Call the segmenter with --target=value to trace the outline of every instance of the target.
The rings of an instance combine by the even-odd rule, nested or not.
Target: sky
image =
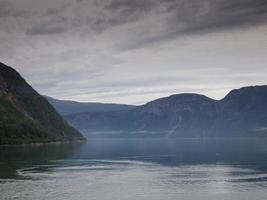
[[[16,69],[39,93],[60,99],[88,102],[104,102],[134,104],[139,105],[158,98],[179,93],[200,93],[215,99],[222,99],[231,89],[251,85],[267,85],[267,0],[261,0],[44,0],[0,0],[0,61]]]

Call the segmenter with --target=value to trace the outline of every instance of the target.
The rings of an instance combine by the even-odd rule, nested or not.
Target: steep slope
[[[245,87],[237,90],[233,90],[224,98],[217,103],[216,108],[217,116],[216,120],[213,125],[213,131],[220,135],[232,135],[248,133],[253,134],[258,134],[258,135],[266,133],[267,127],[267,86],[254,86],[249,87]]]
[[[56,110],[59,113],[64,116],[64,115],[68,115],[73,114],[85,112],[107,112],[111,111],[128,110],[134,109],[136,106],[131,105],[119,104],[96,103],[90,103],[92,102],[85,103],[72,101],[60,100],[56,99],[46,96],[44,96],[48,101]]]
[[[267,130],[267,86],[256,86],[254,87],[247,87],[231,91],[226,97],[219,101],[211,99],[202,95],[192,94],[183,94],[173,95],[169,97],[159,99],[148,103],[135,109],[127,111],[110,112],[102,113],[85,113],[66,116],[66,118],[72,125],[85,133],[89,131],[109,131],[124,132],[125,135],[130,135],[134,132],[142,133],[144,135],[147,133],[161,133],[166,136],[181,137],[230,137],[257,136],[266,134]]]
[[[35,142],[65,141],[82,140],[84,139],[80,133],[68,125],[47,101],[46,99],[41,96],[13,69],[1,63],[0,64],[0,144],[28,143]]]

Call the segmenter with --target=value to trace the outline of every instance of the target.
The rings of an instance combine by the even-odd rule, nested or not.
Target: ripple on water
[[[166,166],[149,162],[125,160],[59,160],[57,161],[51,161],[51,164],[45,165],[38,165],[28,168],[18,169],[17,174],[25,179],[0,179],[0,189],[5,192],[1,194],[1,199],[63,199],[67,200],[72,199],[95,199],[99,200],[114,199],[132,200],[137,199],[151,199],[156,200],[167,199],[177,199],[178,196],[182,199],[196,199],[200,200],[208,198],[227,199],[248,199],[253,194],[257,195],[252,199],[259,199],[267,194],[266,188],[267,184],[267,174],[260,171],[239,166],[230,166],[221,164],[217,165],[196,165]]]

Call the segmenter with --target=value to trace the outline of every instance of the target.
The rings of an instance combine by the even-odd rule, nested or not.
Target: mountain
[[[10,67],[0,63],[0,144],[15,144],[24,143],[41,142],[64,141],[84,140],[84,137],[76,130],[67,124],[64,119],[60,116],[48,102],[48,101],[37,93],[20,75],[20,74]]]
[[[120,111],[100,113],[96,113],[92,112],[69,115],[64,118],[75,127],[86,134],[90,133],[103,134],[126,136],[160,136],[183,137],[242,137],[267,135],[267,86],[252,86],[243,88],[236,90],[232,90],[226,97],[221,100],[214,100],[205,96],[196,94],[179,94],[155,100],[146,104],[127,111]]]
[[[57,111],[59,113],[64,116],[65,115],[73,114],[77,113],[88,112],[105,112],[123,110],[130,110],[135,108],[136,106],[131,105],[119,104],[114,104],[94,103],[84,103],[72,101],[60,100],[56,99],[46,96],[44,96],[49,102]]]

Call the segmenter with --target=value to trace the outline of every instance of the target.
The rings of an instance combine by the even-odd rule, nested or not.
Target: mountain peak
[[[167,97],[160,98],[150,102],[140,107],[145,107],[163,105],[165,104],[170,105],[178,105],[189,104],[202,103],[216,101],[204,95],[192,93],[180,93],[182,94],[177,94],[171,95]]]
[[[232,90],[221,100],[236,99],[234,98],[251,99],[253,97],[257,97],[257,98],[266,96],[265,97],[267,98],[267,85],[258,85],[254,86],[250,86],[244,87],[237,89]]]

